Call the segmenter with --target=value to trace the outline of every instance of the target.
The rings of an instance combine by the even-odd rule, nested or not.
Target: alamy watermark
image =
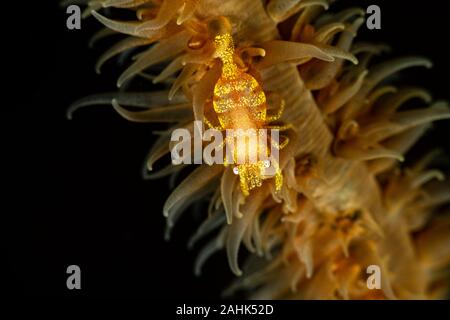
[[[366,25],[369,30],[372,30],[377,29],[377,30],[381,29],[381,10],[379,6],[377,5],[369,5],[371,6],[367,7],[366,13],[370,16],[366,19]]]
[[[67,267],[66,272],[69,275],[66,281],[66,285],[69,290],[73,290],[75,289],[80,290],[81,288],[81,270],[79,266],[77,265],[71,265]]]
[[[175,129],[171,135],[171,156],[173,165],[188,164],[222,164],[226,165],[230,164],[241,165],[263,163],[265,168],[265,175],[270,176],[275,175],[276,171],[276,167],[275,162],[279,164],[280,134],[278,129],[229,129],[222,131],[210,128],[205,131],[203,129],[203,123],[200,121],[194,121],[193,130],[182,128]],[[233,170],[237,174],[237,167]]]
[[[82,15],[81,8],[77,5],[71,5],[66,8],[66,13],[69,15],[66,21],[66,25],[69,30],[81,30],[81,21]],[[371,5],[367,7],[366,12],[369,16],[366,20],[366,27],[370,30],[378,29],[377,30],[381,29],[381,8],[377,5]]]
[[[80,30],[81,28],[81,16],[82,16],[81,12],[81,8],[77,5],[71,5],[67,7],[66,12],[69,15],[66,21],[66,25],[69,30]]]
[[[379,266],[377,265],[369,265],[366,270],[366,273],[370,275],[367,279],[366,284],[368,289],[381,289],[381,270]]]

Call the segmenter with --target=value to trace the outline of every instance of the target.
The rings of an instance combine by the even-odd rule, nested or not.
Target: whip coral
[[[431,61],[421,57],[403,57],[376,64],[371,59],[386,50],[385,46],[353,41],[364,22],[364,10],[355,7],[335,13],[331,0],[229,0],[99,0],[84,2],[87,6],[84,16],[92,15],[106,27],[94,36],[94,42],[112,34],[127,35],[101,56],[96,67],[97,71],[112,57],[135,48],[142,49],[118,79],[119,92],[90,96],[75,103],[69,110],[69,115],[78,108],[96,104],[110,104],[125,119],[138,122],[163,122],[169,124],[168,129],[160,133],[147,159],[145,174],[151,179],[178,174],[185,166],[169,165],[157,172],[148,173],[170,152],[170,132],[181,127],[195,132],[194,121],[225,128],[229,119],[242,119],[233,124],[239,127],[246,114],[234,113],[239,102],[228,100],[222,81],[238,80],[250,86],[259,98],[244,106],[254,113],[263,105],[285,131],[286,141],[280,149],[279,178],[259,180],[254,177],[236,175],[231,166],[203,164],[197,167],[172,191],[163,208],[169,232],[186,207],[201,198],[208,198],[210,202],[206,218],[188,244],[193,247],[204,236],[217,234],[200,252],[195,267],[199,274],[204,262],[216,251],[226,249],[230,269],[238,276],[224,293],[231,294],[242,289],[252,298],[335,299],[424,299],[446,297],[448,276],[445,271],[450,261],[450,213],[436,215],[434,211],[450,200],[450,188],[442,173],[428,168],[436,153],[431,152],[408,167],[400,166],[405,154],[425,132],[432,121],[450,118],[450,110],[445,102],[433,102],[428,92],[420,88],[399,86],[390,76],[409,67],[431,67]],[[135,76],[158,83],[165,89],[160,91],[132,92],[126,87]],[[382,273],[380,289],[368,289],[366,267],[378,265]],[[104,9],[113,8],[112,12],[131,11],[136,15],[133,20],[117,20],[107,17]],[[242,270],[237,260],[240,246],[245,246],[251,253]],[[268,124],[268,119],[260,115],[253,118],[260,127]],[[224,104],[231,117],[220,117],[219,103]],[[423,108],[407,108],[411,99],[422,102]],[[233,88],[242,98],[243,87],[236,83]]]

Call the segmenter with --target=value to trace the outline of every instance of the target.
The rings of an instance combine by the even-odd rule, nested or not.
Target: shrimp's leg
[[[214,126],[208,118],[204,115],[204,119],[203,119],[205,123],[210,129],[214,129],[219,131],[223,131],[225,129],[221,126]]]
[[[271,129],[275,130],[284,131],[291,129],[293,129],[293,128],[292,124],[288,124],[286,125],[267,125],[263,128],[267,129]]]
[[[282,173],[277,160],[273,158],[271,158],[271,165],[274,167],[275,171],[275,175],[274,173],[275,179],[275,188],[277,192],[280,191],[283,183],[283,178]]]
[[[283,141],[280,143],[278,143],[272,140],[270,140],[272,146],[275,148],[279,150],[283,149],[289,142],[290,141],[288,137],[283,135],[282,134]]]
[[[276,114],[272,115],[268,115],[266,118],[266,120],[268,123],[279,120],[281,117],[285,109],[285,100],[281,98],[280,97],[280,102],[278,110]]]

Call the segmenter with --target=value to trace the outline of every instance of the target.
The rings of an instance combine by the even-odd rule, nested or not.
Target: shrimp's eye
[[[271,164],[270,160],[265,160],[264,162],[264,166],[265,168],[269,168]]]
[[[222,16],[219,16],[209,21],[208,26],[208,27],[210,34],[214,36],[227,34],[231,33],[232,28],[231,24],[227,18]]]
[[[239,174],[239,170],[237,166],[233,168],[233,170],[234,174],[238,175]]]

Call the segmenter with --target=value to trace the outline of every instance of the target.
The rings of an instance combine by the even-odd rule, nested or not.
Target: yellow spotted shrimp
[[[261,129],[286,130],[291,126],[269,125],[269,123],[279,120],[283,112],[285,102],[281,100],[278,112],[274,115],[267,115],[267,102],[266,95],[257,80],[244,69],[239,68],[235,61],[240,59],[235,54],[230,22],[224,17],[220,17],[210,22],[210,29],[214,31],[215,56],[222,61],[222,68],[221,75],[214,87],[213,106],[219,123],[216,127],[205,117],[204,122],[211,128],[233,133],[226,136],[227,147],[231,145],[232,151],[232,158],[227,160],[226,164],[234,163],[238,165],[233,168],[234,173],[239,175],[241,189],[244,195],[248,195],[250,190],[261,186],[262,182],[266,177],[265,169],[272,165],[275,172],[275,190],[280,191],[283,180],[277,159],[272,155],[271,160],[263,160],[251,161],[252,157],[257,159],[255,152],[261,154],[263,158],[270,156],[266,145],[249,140],[245,143],[236,145],[233,140],[240,135],[246,136],[249,132],[254,132]],[[281,144],[273,140],[271,135],[269,142],[271,146],[280,149],[287,145],[289,139],[283,135],[284,140]],[[239,157],[247,158],[245,162],[238,164]],[[265,55],[262,49],[259,54]]]

